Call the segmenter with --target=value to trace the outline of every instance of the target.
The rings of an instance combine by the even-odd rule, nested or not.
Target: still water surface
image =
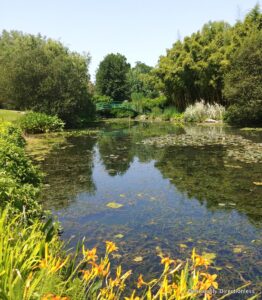
[[[261,290],[262,265],[262,187],[253,183],[262,181],[261,166],[258,162],[246,162],[236,156],[246,151],[235,144],[221,145],[196,145],[164,146],[160,148],[153,145],[141,144],[143,139],[171,134],[184,135],[188,130],[191,134],[208,136],[217,135],[242,137],[254,144],[262,142],[261,133],[252,133],[218,127],[197,127],[181,128],[166,124],[123,124],[103,125],[97,135],[68,137],[57,147],[48,154],[41,165],[46,174],[46,186],[42,196],[45,208],[51,209],[61,222],[64,230],[62,237],[66,240],[71,238],[70,246],[75,246],[76,242],[85,236],[87,247],[99,246],[102,250],[104,240],[114,240],[119,247],[119,254],[115,258],[116,262],[132,269],[135,274],[143,273],[149,278],[159,272],[159,258],[157,254],[160,249],[166,254],[183,259],[189,256],[194,246],[200,252],[216,253],[215,265],[219,268],[212,270],[219,274],[221,287],[232,289],[244,284],[244,280],[253,280],[253,287]],[[117,209],[107,207],[109,201],[124,205]],[[144,260],[138,263],[133,260],[140,255]],[[232,157],[232,151],[239,153]]]

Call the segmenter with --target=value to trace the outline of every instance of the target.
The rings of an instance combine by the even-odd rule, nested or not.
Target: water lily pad
[[[118,239],[120,239],[124,237],[124,235],[120,233],[121,234],[116,234],[114,237]]]
[[[185,244],[179,244],[180,248],[187,248],[189,247]]]
[[[120,208],[124,205],[119,203],[113,202],[109,202],[109,204],[108,202],[106,206],[111,208],[116,209]]]
[[[117,253],[112,253],[112,257],[115,259],[119,259],[123,256]]]
[[[234,249],[233,247],[233,251],[236,255],[237,254],[242,252],[242,248],[240,247],[235,247]]]
[[[126,196],[127,195],[123,194],[118,195],[123,198],[126,197]]]
[[[142,262],[143,261],[143,257],[142,256],[138,256],[134,258],[133,261],[136,262]]]
[[[211,251],[211,253],[203,252],[202,255],[204,258],[210,261],[214,260],[216,257],[216,253],[212,253]]]

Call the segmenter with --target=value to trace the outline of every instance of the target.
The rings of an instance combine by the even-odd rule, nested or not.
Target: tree
[[[172,48],[168,50],[165,56],[161,56],[157,67],[154,72],[161,82],[159,86],[167,98],[169,104],[175,105],[178,109],[183,110],[189,105],[201,99],[211,103],[216,102],[225,105],[226,101],[223,92],[225,75],[228,73],[234,54],[241,46],[246,37],[250,36],[254,30],[261,31],[262,27],[262,16],[259,5],[256,5],[247,15],[243,22],[239,21],[232,27],[228,24],[224,22],[210,22],[204,25],[201,30],[188,37],[185,37],[183,41],[177,41]]]
[[[180,110],[184,110],[188,105],[193,103],[202,98],[209,102],[214,102],[223,103],[224,100],[222,96],[223,77],[229,63],[228,59],[229,53],[226,49],[231,42],[229,36],[231,28],[226,22],[209,22],[203,26],[202,30],[195,33],[181,41],[177,41],[171,49],[167,50],[166,56],[160,57],[155,73],[162,83],[162,89],[168,100],[169,104],[175,105]]]
[[[35,36],[15,31],[9,32],[3,31],[0,37],[0,99],[4,107],[22,110],[32,110],[42,112],[53,115],[57,115],[66,122],[68,126],[76,125],[80,118],[90,118],[94,111],[89,90],[89,84],[88,65],[91,57],[71,52],[59,42],[45,38],[40,35]]]
[[[130,93],[128,82],[127,75],[130,69],[130,65],[127,61],[126,57],[118,53],[116,54],[108,54],[99,65],[96,75],[96,92],[103,96],[108,96],[117,101],[123,101],[129,99]]]
[[[141,95],[141,97],[146,97],[153,98],[159,96],[159,92],[156,87],[154,80],[153,67],[151,67],[141,62],[136,62],[136,63],[135,67],[131,68],[128,74],[128,80],[130,88],[131,98],[133,98],[132,95]]]
[[[227,121],[232,124],[241,125],[262,125],[262,30],[255,30],[250,36],[246,37],[239,49],[234,53],[230,70],[225,78],[225,83],[224,94],[228,101],[229,107],[226,116]]]

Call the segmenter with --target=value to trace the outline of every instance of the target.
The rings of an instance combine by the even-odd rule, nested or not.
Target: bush
[[[19,147],[24,147],[25,145],[25,140],[22,134],[22,132],[20,128],[16,126],[9,122],[4,122],[0,124],[0,139],[2,139],[4,140],[12,143]]]
[[[227,110],[224,117],[225,121],[232,125],[243,126],[262,126],[262,100],[258,100],[256,101],[250,101],[244,105],[239,105],[235,104],[230,106]]]
[[[184,120],[187,122],[202,122],[209,118],[211,119],[218,120],[222,120],[225,112],[225,108],[223,106],[216,103],[214,104],[205,104],[203,100],[199,102],[197,102],[193,105],[188,106],[185,111],[184,116]]]
[[[181,115],[176,108],[177,107],[168,107],[164,109],[163,114],[163,120],[169,121],[168,120],[174,119]]]
[[[32,134],[41,133],[45,133],[49,132],[62,131],[65,125],[63,121],[56,116],[50,116],[43,113],[32,112],[28,112],[19,120],[19,124],[22,129],[25,133],[34,133]]]
[[[132,118],[136,116],[136,113],[134,111],[123,109],[118,108],[114,109],[111,109],[110,111],[110,115],[116,118],[125,118],[129,117]]]
[[[142,113],[153,112],[151,111],[155,108],[158,108],[163,109],[165,105],[167,100],[165,96],[160,96],[156,98],[141,98],[137,97],[139,96],[138,94],[136,99],[136,96],[132,102],[137,112]]]
[[[25,142],[21,134],[21,130],[17,128],[14,125],[7,123],[0,125],[0,207],[5,207],[8,203],[11,207],[14,214],[22,210],[29,220],[38,216],[42,215],[42,209],[36,201],[41,181],[41,175],[38,169],[34,167],[26,155],[24,148]]]

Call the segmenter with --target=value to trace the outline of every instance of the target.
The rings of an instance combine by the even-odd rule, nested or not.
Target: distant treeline
[[[177,42],[167,51],[166,55],[160,57],[157,66],[153,68],[139,61],[132,69],[123,54],[108,54],[99,65],[96,77],[96,83],[92,85],[88,72],[89,56],[71,52],[59,42],[47,39],[39,35],[35,36],[16,32],[9,32],[3,31],[0,37],[0,105],[5,108],[30,109],[51,114],[56,114],[70,125],[76,125],[94,116],[94,102],[126,101],[131,101],[137,105],[145,105],[150,108],[156,107],[162,109],[167,106],[175,107],[179,111],[184,111],[186,107],[193,104],[202,99],[208,103],[219,103],[227,107],[226,119],[229,123],[240,125],[252,124],[260,125],[262,116],[262,16],[260,8],[257,4],[246,16],[243,21],[237,21],[234,27],[225,22],[210,22],[204,25],[201,30]]]

